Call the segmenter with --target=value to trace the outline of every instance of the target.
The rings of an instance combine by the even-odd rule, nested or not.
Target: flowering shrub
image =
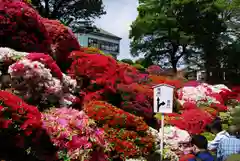
[[[120,62],[118,64],[118,71],[117,69],[118,76],[118,80],[117,78],[118,83],[129,84],[134,83],[138,83],[140,82],[142,78],[138,76],[140,76],[140,75],[139,71],[137,69],[130,65],[126,63]]]
[[[107,138],[111,144],[114,152],[112,156],[116,157],[120,157],[121,159],[128,158],[135,158],[141,156],[146,156],[153,150],[154,146],[154,139],[152,135],[148,131],[148,125],[144,122],[142,118],[133,115],[115,107],[105,102],[101,101],[93,101],[83,107],[88,116],[96,121],[99,126],[103,127],[107,134]]]
[[[182,82],[176,79],[170,79],[164,76],[153,75],[149,75],[149,77],[150,85],[152,86],[160,84],[167,84],[173,86],[177,89],[182,87]]]
[[[19,1],[5,1],[1,0],[0,11],[0,29],[1,27],[0,35],[1,39],[0,42],[0,46],[5,47],[9,47],[16,50],[20,51],[31,52],[48,52],[50,48],[49,44],[50,44],[49,36],[44,26],[38,13],[31,7],[27,4],[23,2]]]
[[[81,49],[77,39],[75,37],[71,30],[69,29],[58,21],[56,20],[51,20],[44,18],[42,20],[45,27],[52,41],[51,46],[51,53],[50,53],[56,61],[57,63],[61,68],[62,69],[66,70],[66,67],[62,65],[66,65],[69,56],[72,51]]]
[[[123,101],[121,107],[121,108],[134,114],[140,116],[144,117],[147,120],[152,119],[153,112],[152,110],[153,94],[153,90],[148,86],[144,85],[140,85],[136,83],[134,83],[129,85],[119,84],[117,87],[120,94],[121,92],[121,94]]]
[[[177,91],[178,95],[178,98],[184,109],[186,108],[186,109],[198,107],[203,106],[209,106],[214,108],[218,110],[219,111],[226,111],[227,109],[228,108],[224,105],[224,101],[220,93],[222,92],[220,91],[224,91],[227,89],[220,86],[213,86],[203,83],[196,86],[185,86]],[[187,106],[186,104],[187,102]]]
[[[80,51],[75,51],[77,52],[72,52],[70,58],[75,59],[72,64],[69,71],[68,72],[71,77],[75,79],[77,79],[84,76],[89,78],[91,79],[91,83],[94,84],[101,85],[107,88],[115,89],[114,86],[117,77],[116,73],[117,67],[117,61],[112,58],[99,54],[87,54]]]
[[[160,66],[156,65],[153,65],[149,66],[146,70],[149,74],[153,75],[157,75],[161,73],[163,71]]]
[[[188,132],[184,130],[182,130],[176,127],[172,126],[165,126],[164,129],[164,143],[165,143],[170,146],[171,146],[172,149],[176,149],[179,148],[179,144],[182,143],[187,143],[191,141],[191,138]],[[161,128],[159,134],[161,134],[161,130],[162,130]]]
[[[73,109],[63,108],[53,108],[44,112],[42,116],[43,120],[43,126],[51,137],[51,139],[56,146],[59,147],[59,158],[62,159],[67,157],[70,160],[92,160],[92,152],[95,151],[95,155],[101,156],[100,155],[102,153],[103,160],[107,160],[107,155],[104,155],[103,151],[108,149],[108,145],[104,139],[104,135],[105,135],[103,130],[96,127],[96,125],[93,120],[89,119],[87,115],[82,111],[78,111]],[[96,155],[96,152],[101,153]]]
[[[1,112],[0,129],[0,133],[7,132],[6,134],[8,135],[12,135],[12,139],[16,139],[18,147],[19,146],[24,147],[26,143],[25,141],[28,137],[32,137],[33,132],[36,132],[37,129],[41,128],[42,124],[41,119],[41,114],[36,107],[27,104],[20,98],[6,91],[0,91],[0,100],[1,104],[0,106]]]
[[[175,126],[179,128],[187,131],[191,134],[198,134],[202,133],[205,129],[206,125],[211,123],[214,119],[216,117],[214,117],[209,113],[203,110],[199,109],[189,109],[191,110],[182,111],[184,112],[180,115],[179,119],[174,119],[169,121],[170,124]]]
[[[29,54],[25,52],[19,52],[9,48],[2,48],[1,46],[0,51],[0,76],[3,73],[7,73],[8,67],[15,62],[20,59],[26,56],[27,55]]]
[[[76,87],[76,81],[70,79],[70,78],[63,74],[55,63],[50,56],[43,54],[35,53],[27,55],[25,59],[18,61],[10,66],[8,71],[11,76],[13,80],[12,85],[19,93],[19,95],[24,96],[24,99],[32,102],[33,103],[39,103],[46,104],[51,103],[56,104],[60,103],[64,106],[70,103],[77,101],[75,96],[71,95],[71,91],[73,91]],[[65,80],[72,80],[67,83]],[[35,94],[38,93],[38,95]]]

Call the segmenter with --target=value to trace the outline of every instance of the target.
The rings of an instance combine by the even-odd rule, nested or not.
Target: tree
[[[82,24],[83,20],[87,22],[91,22],[91,20],[104,14],[105,14],[104,8],[102,0],[31,0],[31,4],[33,5],[35,9],[37,9],[41,16],[51,19],[57,19],[61,21],[66,25],[71,27],[75,25],[77,25],[77,27]]]
[[[224,21],[220,16],[224,11],[221,7],[218,6],[216,0],[201,0],[197,1],[195,0],[191,0],[181,1],[179,0],[175,2],[175,6],[177,10],[178,14],[178,21],[181,27],[187,34],[192,34],[194,41],[194,45],[203,50],[203,54],[202,57],[205,63],[204,66],[207,76],[207,81],[210,82],[215,83],[222,77],[219,71],[221,67],[221,63],[219,63],[218,54],[221,47],[220,34],[226,31],[226,25]]]
[[[157,0],[139,0],[140,6],[139,4],[138,11],[139,13],[137,18],[131,26],[130,37],[132,39],[131,44],[131,53],[133,56],[137,56],[140,54],[144,54],[146,60],[150,60],[156,64],[166,65],[172,67],[174,72],[177,72],[177,67],[179,60],[184,56],[182,55],[190,54],[188,50],[188,44],[191,44],[192,40],[190,36],[186,35],[184,31],[180,27],[177,20],[177,14],[174,9],[173,1],[166,1],[161,3]]]

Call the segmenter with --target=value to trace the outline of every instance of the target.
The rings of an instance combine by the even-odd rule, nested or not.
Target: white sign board
[[[154,104],[154,113],[172,113],[173,111],[173,101],[174,91],[174,87],[169,85],[164,84],[160,84],[158,85],[153,87],[154,95],[154,100],[153,98]]]

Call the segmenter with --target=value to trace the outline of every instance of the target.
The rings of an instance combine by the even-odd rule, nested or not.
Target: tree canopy
[[[137,19],[132,24],[130,33],[131,43],[131,52],[134,57],[140,54],[144,54],[145,58],[152,58],[157,63],[167,62],[175,71],[180,59],[184,57],[188,57],[192,55],[197,51],[193,48],[203,49],[205,51],[208,49],[215,52],[215,51],[219,46],[219,35],[226,30],[225,24],[219,16],[223,12],[222,7],[214,0],[202,0],[198,1],[194,0],[172,0],[168,1],[148,0],[139,0],[138,15]]]
[[[91,20],[104,14],[105,14],[104,7],[102,0],[31,0],[31,4],[37,9],[41,16],[51,19],[57,19],[61,21],[68,26],[72,26],[81,24],[83,20],[86,21],[91,22]]]

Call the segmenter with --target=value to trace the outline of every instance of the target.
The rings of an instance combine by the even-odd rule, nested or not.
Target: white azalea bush
[[[221,94],[224,92],[230,92],[231,90],[227,87],[226,86],[221,84],[217,85],[211,85],[204,83],[202,83],[196,86],[185,86],[177,91],[179,103],[184,106],[185,103],[189,103],[193,104],[197,107],[204,106],[210,107],[212,106],[216,106],[222,110],[224,111],[227,110],[227,107],[224,107],[224,99]]]
[[[7,69],[8,66],[20,59],[26,56],[27,55],[29,54],[25,52],[22,52],[16,51],[10,48],[4,47],[0,47],[0,76],[4,73],[6,73]]]
[[[61,71],[50,56],[43,54],[36,53],[28,54],[28,55],[20,60],[9,66],[8,72],[12,79],[12,87],[15,88],[20,96],[24,96],[24,100],[29,100],[32,102],[40,102],[43,104],[57,104],[65,107],[71,105],[78,100],[72,93],[75,91],[77,84],[76,80],[71,79],[70,77],[62,73]]]

